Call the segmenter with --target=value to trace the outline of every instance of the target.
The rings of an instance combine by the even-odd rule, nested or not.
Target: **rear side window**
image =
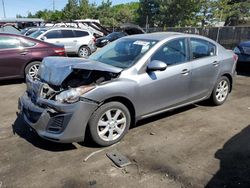
[[[63,38],[73,38],[74,36],[74,34],[72,30],[61,30],[61,31]]]
[[[63,38],[62,34],[60,30],[54,30],[50,31],[46,34],[45,35],[46,38],[49,39],[59,38]]]
[[[21,39],[21,46],[26,47],[32,47],[36,45],[36,43],[35,42],[24,39]]]
[[[82,37],[87,36],[90,34],[88,32],[84,31],[74,30],[75,36],[78,37]]]
[[[0,49],[6,49],[19,48],[20,46],[20,40],[17,39],[17,38],[5,36],[1,36],[0,39]]]
[[[158,60],[164,62],[168,65],[170,65],[182,63],[186,62],[188,59],[186,47],[186,39],[184,38],[180,38],[182,39],[176,39],[166,43],[161,48],[157,50],[153,56],[151,57],[151,61],[154,60]]]
[[[213,44],[205,40],[199,39],[197,39],[191,38],[191,51],[193,59],[197,59],[205,57],[213,56],[216,55],[216,46]]]

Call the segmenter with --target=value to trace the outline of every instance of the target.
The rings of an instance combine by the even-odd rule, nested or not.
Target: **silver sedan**
[[[131,125],[142,119],[167,111],[204,100],[209,100],[215,105],[220,105],[224,103],[232,89],[237,57],[232,51],[228,51],[212,40],[201,36],[169,32],[165,33],[158,33],[127,36],[109,44],[92,55],[87,59],[60,57],[51,57],[45,58],[39,69],[39,75],[37,79],[33,79],[27,76],[27,91],[19,100],[19,107],[24,119],[41,137],[57,142],[76,142],[84,140],[88,128],[93,141],[102,146],[107,146],[115,143],[122,139]]]

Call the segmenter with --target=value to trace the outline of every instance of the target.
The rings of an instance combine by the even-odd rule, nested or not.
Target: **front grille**
[[[56,133],[60,133],[64,130],[63,129],[64,116],[58,116],[60,117],[55,117],[51,119],[48,125],[47,130],[49,132]]]

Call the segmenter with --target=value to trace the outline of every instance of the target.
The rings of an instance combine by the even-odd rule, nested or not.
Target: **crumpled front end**
[[[42,137],[53,141],[67,143],[83,141],[84,140],[85,130],[89,119],[93,112],[97,109],[98,105],[96,102],[82,99],[77,102],[73,104],[63,104],[49,99],[45,99],[42,92],[44,84],[39,81],[34,81],[29,77],[27,77],[27,91],[23,96],[19,98],[19,106],[20,112],[23,116],[25,122],[29,125]]]
[[[39,71],[38,78],[34,79],[27,75],[26,79],[27,89],[24,95],[19,100],[19,108],[24,119],[41,137],[58,142],[74,142],[83,141],[87,124],[93,112],[97,109],[101,102],[91,100],[84,97],[84,94],[96,88],[101,84],[108,82],[115,78],[119,75],[120,69],[97,62],[90,62],[88,59],[48,57],[42,62]]]

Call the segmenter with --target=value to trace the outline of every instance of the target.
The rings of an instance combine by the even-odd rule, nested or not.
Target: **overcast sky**
[[[5,5],[6,15],[7,18],[11,18],[16,17],[17,14],[19,14],[23,16],[27,16],[28,12],[34,13],[39,10],[42,10],[47,9],[52,10],[53,8],[53,0],[4,0]],[[66,4],[68,0],[55,0],[55,7],[57,10],[61,10]],[[114,0],[112,1],[113,5],[118,4],[130,2],[135,1],[139,1],[137,0]],[[0,0],[0,17],[4,17],[2,2],[2,0]],[[103,1],[101,0],[89,0],[90,3],[95,3],[98,5]]]

